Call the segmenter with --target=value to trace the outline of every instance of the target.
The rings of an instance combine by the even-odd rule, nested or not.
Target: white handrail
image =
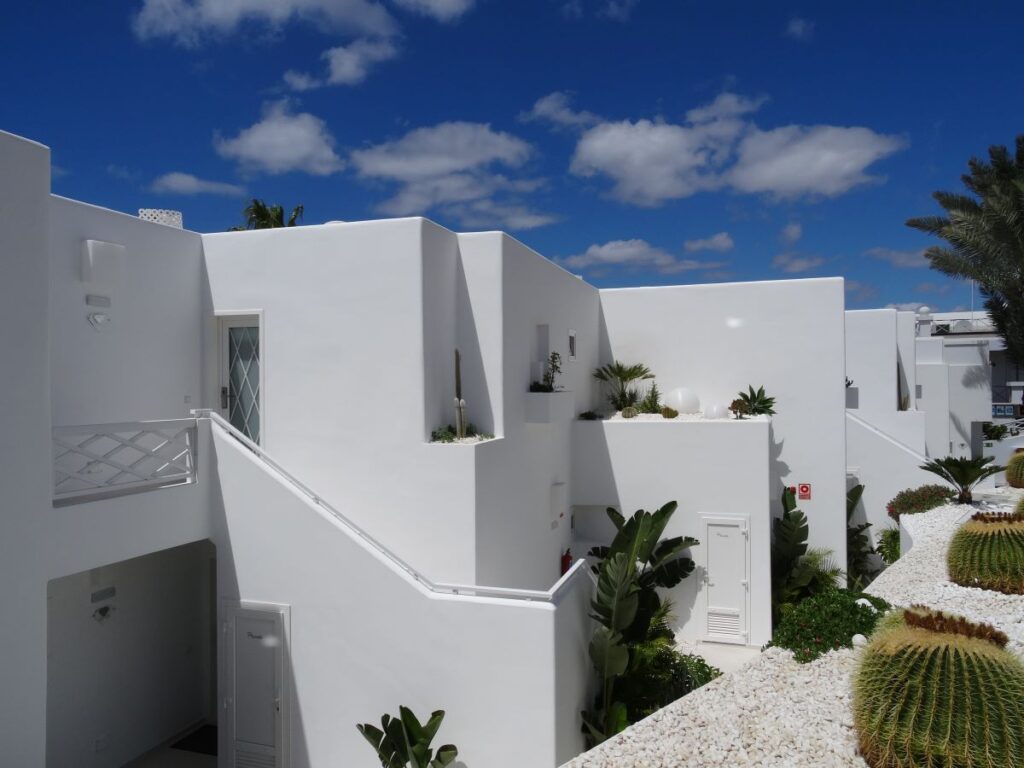
[[[437,594],[484,597],[539,602],[555,602],[586,566],[586,560],[580,557],[570,568],[549,590],[543,591],[473,585],[462,585],[434,582],[416,570],[412,566],[286,470],[260,447],[232,425],[218,413],[210,409],[198,409],[191,412],[198,419],[208,419],[235,439],[262,462],[270,467],[288,483],[333,517],[348,530],[428,590]]]

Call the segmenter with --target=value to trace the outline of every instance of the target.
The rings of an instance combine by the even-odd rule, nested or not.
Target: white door
[[[220,318],[220,414],[237,429],[256,443],[261,442],[262,410],[262,353],[259,320],[257,316],[234,316]]]
[[[287,693],[285,686],[286,613],[280,608],[274,607],[255,609],[234,603],[226,606],[225,639],[225,706],[227,726],[226,743],[230,768],[284,768],[286,764]]]
[[[704,580],[706,619],[706,640],[720,642],[747,644],[749,635],[748,625],[749,567],[748,526],[746,517],[704,517],[704,529],[701,547],[705,552],[706,562]]]

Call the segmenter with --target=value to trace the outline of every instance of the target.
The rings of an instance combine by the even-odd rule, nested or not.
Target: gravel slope
[[[607,742],[567,763],[564,768],[656,768],[768,766],[791,768],[865,768],[866,764],[857,754],[852,722],[850,680],[859,651],[852,649],[834,651],[807,665],[796,664],[790,652],[772,647],[742,669],[726,675],[661,710]],[[945,549],[960,520],[975,510],[965,506],[951,505],[912,517],[915,546],[867,589],[897,606],[921,603],[996,625],[1011,637],[1009,648],[1024,656],[1024,598],[954,585],[946,580]],[[1010,509],[1022,493],[1011,490],[988,493],[983,500],[990,509]]]

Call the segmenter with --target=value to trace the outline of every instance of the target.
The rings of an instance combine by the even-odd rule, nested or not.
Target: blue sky
[[[422,213],[455,230],[504,229],[601,287],[838,275],[848,278],[848,306],[921,305],[950,309],[970,305],[970,289],[929,270],[920,254],[929,239],[904,227],[907,217],[933,212],[932,190],[957,188],[967,160],[1024,129],[1023,67],[1017,38],[1024,12],[1016,3],[890,2],[780,4],[646,0],[132,0],[127,2],[24,4],[0,21],[0,63],[8,74],[0,107],[0,127],[53,147],[54,192],[123,211],[155,206],[182,210],[189,229],[217,232],[238,223],[246,196],[306,207],[305,223]]]

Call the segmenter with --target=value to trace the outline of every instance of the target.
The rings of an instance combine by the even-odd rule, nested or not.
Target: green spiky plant
[[[589,646],[589,654],[598,678],[598,692],[591,710],[583,713],[583,730],[590,746],[606,740],[643,716],[634,706],[633,711],[623,697],[632,686],[622,678],[645,674],[653,650],[650,644],[672,640],[673,634],[667,620],[669,608],[657,590],[675,587],[694,570],[695,564],[686,552],[699,541],[689,537],[660,538],[678,506],[673,500],[654,512],[639,510],[628,520],[612,507],[606,512],[618,531],[610,546],[593,547],[588,554],[599,561],[593,568],[597,575],[597,585],[591,607],[591,616],[597,624]]]
[[[739,392],[737,397],[729,407],[738,420],[747,416],[764,415],[774,415],[775,398],[767,396],[763,385],[756,390],[750,385],[747,392]]]
[[[876,554],[868,530],[871,526],[869,522],[853,524],[853,516],[863,494],[864,488],[863,484],[857,484],[847,491],[846,511],[847,517],[847,587],[852,590],[863,590],[879,572],[873,566],[872,556]]]
[[[783,488],[782,495],[783,515],[773,521],[773,537],[771,555],[772,577],[772,607],[773,623],[777,624],[783,614],[804,599],[834,587],[842,572],[831,560],[832,552],[825,549],[808,548],[809,525],[803,512],[797,508],[795,491],[791,488]]]
[[[1009,459],[1005,470],[1006,480],[1011,487],[1018,488],[1024,488],[1024,453],[1014,453]]]
[[[899,529],[889,527],[880,531],[876,550],[886,565],[891,565],[899,559],[901,553],[900,540],[900,533]]]
[[[883,619],[864,651],[854,677],[853,717],[861,754],[872,768],[1005,768],[1024,764],[1024,664],[1004,647],[1008,638],[996,629],[916,606],[907,610],[893,612]]]
[[[608,400],[614,409],[618,411],[630,406],[637,406],[641,398],[640,392],[635,383],[654,378],[649,368],[643,364],[626,365],[618,361],[598,368],[592,373],[594,378],[604,383],[609,387]]]
[[[1024,594],[1024,513],[1016,512],[1012,514],[994,514],[978,513],[958,529],[951,540],[947,554],[947,563],[950,580],[963,586],[974,587],[1011,594]]]
[[[441,746],[435,755],[430,745],[440,726],[445,714],[442,710],[434,711],[427,723],[421,724],[410,709],[400,705],[398,718],[386,714],[381,717],[381,729],[369,723],[356,726],[359,731],[374,748],[383,768],[443,768],[451,764],[459,754],[457,748],[450,744]]]
[[[652,381],[651,385],[647,392],[641,401],[638,407],[641,413],[652,414],[657,414],[661,412],[660,392],[655,381]]]
[[[937,475],[950,484],[956,492],[957,503],[966,504],[973,503],[972,490],[985,479],[1004,470],[1004,467],[991,464],[995,460],[991,457],[968,458],[948,456],[941,459],[933,459],[919,468]]]

